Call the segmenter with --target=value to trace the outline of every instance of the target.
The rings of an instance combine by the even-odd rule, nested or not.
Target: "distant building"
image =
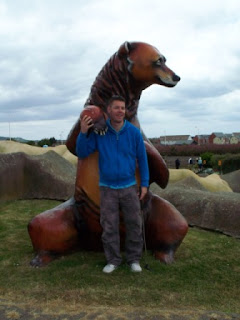
[[[197,135],[193,137],[193,140],[197,143],[195,144],[202,145],[208,144],[210,143],[209,140],[210,135],[204,134],[200,134],[202,135]]]
[[[235,144],[240,143],[240,132],[233,132],[232,141],[234,142],[231,142]]]
[[[193,143],[193,140],[191,136],[189,135],[173,135],[169,136],[164,136],[160,137],[160,144],[163,145],[189,145]]]
[[[162,136],[159,138],[154,138],[157,140],[153,141],[158,144],[159,143],[162,145],[186,145],[195,144],[199,145],[216,144],[220,145],[227,144],[236,144],[240,143],[240,132],[237,132],[229,134],[224,133],[220,132],[214,132],[211,134],[200,134],[193,137],[189,135],[174,135]]]
[[[210,135],[209,142],[209,143],[216,144],[235,144],[240,143],[240,134],[238,133],[227,134],[220,132],[214,132]]]
[[[239,137],[232,135],[232,137],[230,139],[230,144],[236,144],[240,143],[240,135]]]
[[[209,142],[212,144],[225,144],[225,140],[224,135],[222,132],[214,132],[210,135]]]

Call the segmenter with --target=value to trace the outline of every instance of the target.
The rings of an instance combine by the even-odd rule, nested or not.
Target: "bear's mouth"
[[[173,87],[178,83],[176,82],[172,82],[166,81],[168,82],[163,81],[160,76],[156,76],[156,77],[158,84],[162,85],[166,87]]]
[[[94,124],[94,125],[92,129],[96,134],[101,135],[105,135],[108,129],[107,125],[106,124],[106,117],[104,116],[100,117]]]
[[[105,135],[108,129],[107,125],[105,128],[99,128],[95,127],[93,130],[96,134],[101,135]]]
[[[181,79],[178,75],[174,74],[172,75],[168,75],[164,78],[162,78],[158,75],[157,74],[156,78],[159,84],[164,86],[167,87],[173,87],[177,85],[177,84]]]

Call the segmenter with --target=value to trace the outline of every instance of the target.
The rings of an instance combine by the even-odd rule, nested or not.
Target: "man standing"
[[[180,165],[180,160],[177,158],[175,161],[176,170],[177,169],[179,169]]]
[[[102,271],[106,273],[112,273],[121,263],[122,259],[120,251],[119,220],[119,209],[123,214],[126,229],[125,252],[127,262],[133,272],[141,272],[142,269],[139,263],[142,253],[143,242],[142,231],[142,223],[140,202],[146,194],[149,183],[149,175],[146,151],[140,130],[125,120],[125,100],[119,96],[113,96],[110,100],[108,104],[107,110],[109,117],[107,124],[108,129],[106,135],[98,135],[93,132],[87,135],[88,130],[93,126],[92,119],[88,116],[84,116],[81,122],[81,131],[77,139],[77,144],[76,151],[79,158],[85,158],[91,153],[97,150],[99,152],[100,196],[100,222],[103,229],[102,238],[103,246],[107,264]],[[136,167],[136,161],[139,168],[141,183],[140,193],[139,193],[135,177]]]

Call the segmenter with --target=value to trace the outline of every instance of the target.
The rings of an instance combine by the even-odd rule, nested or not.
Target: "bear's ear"
[[[128,56],[131,50],[131,43],[126,41],[126,42],[123,43],[120,47],[118,51],[118,56],[120,57],[124,57]]]

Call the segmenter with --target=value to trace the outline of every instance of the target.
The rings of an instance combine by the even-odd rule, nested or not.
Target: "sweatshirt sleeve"
[[[78,158],[82,159],[87,157],[96,150],[96,137],[94,133],[92,131],[88,136],[87,133],[82,133],[80,132],[77,138],[76,149],[76,153],[78,157]]]
[[[141,185],[142,186],[148,187],[149,185],[149,172],[147,155],[146,150],[142,136],[140,132],[139,133],[137,147],[137,159],[140,173]]]

